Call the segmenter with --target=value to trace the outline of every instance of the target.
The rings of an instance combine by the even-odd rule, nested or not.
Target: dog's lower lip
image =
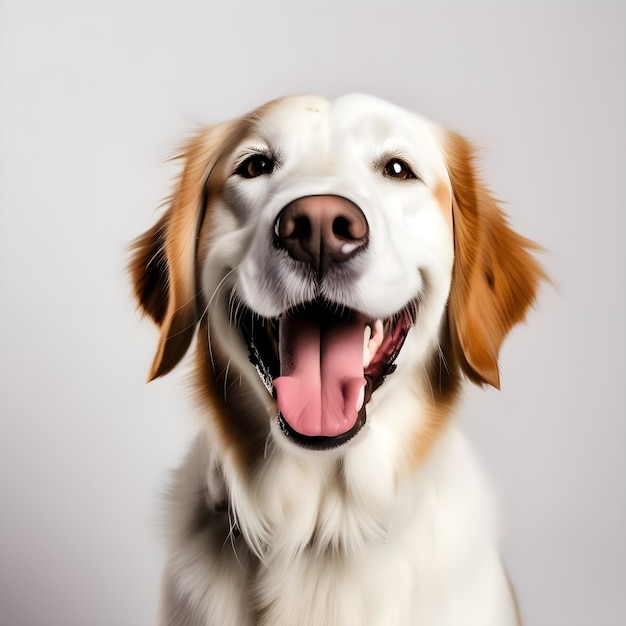
[[[301,447],[312,450],[329,450],[337,448],[345,444],[356,436],[365,424],[366,420],[365,405],[360,409],[356,424],[347,432],[337,436],[332,437],[318,436],[306,436],[294,430],[287,422],[279,411],[277,417],[278,424],[283,434],[289,439]]]

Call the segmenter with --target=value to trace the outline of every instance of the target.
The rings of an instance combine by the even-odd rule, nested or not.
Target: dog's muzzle
[[[247,320],[242,318],[241,328],[250,350],[250,358],[270,392],[275,395],[278,407],[278,424],[285,435],[300,446],[316,449],[334,448],[348,441],[361,430],[366,421],[366,405],[374,391],[395,368],[395,361],[413,320],[410,307],[385,320],[372,319],[336,301],[330,302],[319,293],[315,298],[286,310],[277,318],[262,320],[251,314]],[[369,242],[369,224],[362,210],[352,201],[338,195],[311,195],[292,200],[281,209],[274,223],[274,245],[300,264],[303,272],[313,274],[319,286],[366,250]]]

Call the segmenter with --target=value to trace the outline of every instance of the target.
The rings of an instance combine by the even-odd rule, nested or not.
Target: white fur
[[[173,539],[167,584],[176,586],[178,596],[188,598],[188,615],[176,624],[291,625],[329,626],[333,625],[404,626],[426,624],[433,626],[504,626],[517,624],[516,611],[495,545],[496,527],[491,498],[477,464],[458,429],[450,427],[419,471],[399,485],[393,483],[393,450],[375,446],[374,435],[354,447],[339,481],[333,459],[314,464],[275,448],[261,474],[249,489],[242,488],[235,470],[226,474],[226,483],[232,485],[232,507],[244,534],[221,542],[211,538],[211,527],[191,539],[184,524]],[[201,435],[172,488],[176,496],[172,513],[197,509],[197,493],[191,493],[188,502],[182,498],[194,478],[200,490],[202,477],[211,474],[218,458],[206,453],[211,444]],[[258,623],[245,611],[256,605],[272,605],[272,612]],[[309,545],[315,533],[315,544]]]
[[[285,99],[265,110],[253,129],[226,157],[224,190],[211,207],[212,240],[201,273],[211,335],[229,348],[229,366],[224,375],[224,395],[243,394],[255,399],[259,421],[268,431],[264,461],[248,474],[222,442],[218,427],[209,418],[172,485],[170,503],[171,555],[165,578],[163,624],[227,626],[506,626],[517,624],[515,604],[496,550],[496,518],[485,479],[459,431],[452,423],[443,428],[423,459],[414,450],[427,419],[432,394],[423,372],[437,346],[452,278],[454,248],[451,218],[436,191],[451,189],[439,129],[434,123],[372,98],[354,94],[335,101],[306,96]],[[325,295],[374,319],[391,316],[418,296],[420,303],[416,321],[397,360],[398,368],[374,394],[367,407],[367,424],[351,442],[331,451],[307,451],[287,440],[276,426],[274,402],[249,362],[247,350],[230,321],[233,295],[262,316],[274,316],[312,297],[314,286],[302,277],[297,265],[271,246],[272,227],[281,208],[298,197],[323,194],[341,195],[359,205],[370,226],[368,250],[360,256],[354,282],[324,284]],[[244,155],[256,150],[272,150],[281,156],[275,174],[247,180],[230,174]],[[417,171],[420,181],[389,180],[372,166],[389,154],[399,154]],[[218,510],[227,501],[228,512]]]

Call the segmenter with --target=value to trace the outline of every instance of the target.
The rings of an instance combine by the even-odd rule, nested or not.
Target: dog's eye
[[[235,174],[248,179],[257,177],[266,174],[270,174],[274,170],[275,164],[274,160],[268,156],[263,154],[254,154],[246,159],[239,165],[235,171]]]
[[[417,178],[408,165],[402,160],[397,158],[393,158],[388,161],[384,167],[384,174],[389,177],[402,180]]]

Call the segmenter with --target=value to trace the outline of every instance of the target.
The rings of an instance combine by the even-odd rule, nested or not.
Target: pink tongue
[[[338,321],[331,326],[321,325],[316,320],[285,317],[280,322],[280,348],[281,376],[273,381],[277,396],[278,406],[283,417],[292,429],[305,436],[321,436],[332,437],[347,433],[355,424],[358,416],[357,403],[360,393],[366,382],[363,373],[363,345],[364,323],[357,321]]]

